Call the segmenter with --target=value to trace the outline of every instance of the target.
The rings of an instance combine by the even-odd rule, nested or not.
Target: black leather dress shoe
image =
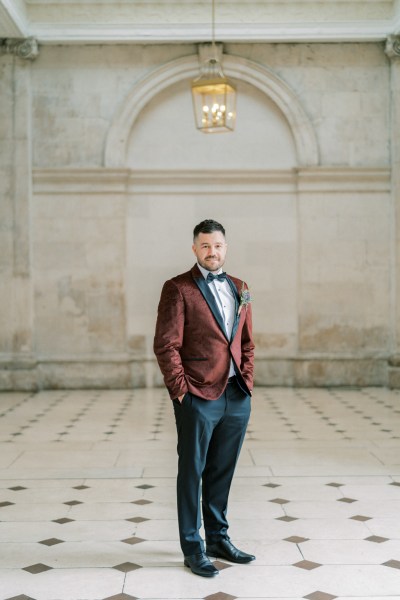
[[[207,556],[204,552],[196,554],[187,556],[184,557],[184,565],[190,568],[193,573],[200,576],[207,577],[212,577],[218,574],[219,570],[215,568]]]
[[[207,544],[206,549],[207,555],[212,556],[218,558],[224,558],[231,562],[242,564],[248,563],[255,560],[256,556],[248,554],[238,549],[227,539],[222,539],[218,542],[213,544]]]

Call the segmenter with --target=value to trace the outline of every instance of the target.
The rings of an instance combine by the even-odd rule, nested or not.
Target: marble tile
[[[384,589],[386,595],[395,597],[399,595],[399,571],[396,569],[390,569],[384,566],[378,565],[330,565],[318,570],[318,578],[317,582],[320,589],[324,589],[340,597],[345,596],[353,596],[355,597],[369,595],[370,598],[381,595]],[[309,574],[312,575],[317,574],[315,571]]]
[[[37,469],[39,465],[45,465],[47,469],[60,469],[65,468],[70,469],[72,465],[78,464],[80,468],[105,467],[111,467],[115,465],[118,457],[118,452],[108,452],[104,451],[95,453],[78,451],[71,448],[53,448],[49,451],[26,450],[14,461],[13,465],[17,470],[29,468]]]
[[[396,554],[398,547],[398,540],[391,540],[383,544],[377,544],[367,543],[365,539],[361,540],[348,539],[334,540],[312,540],[302,545],[302,553],[307,560],[322,562],[325,565],[369,565],[381,565]]]
[[[23,404],[0,419],[0,600],[24,595],[35,600],[101,600],[125,594],[145,600],[203,599],[207,596],[253,600],[299,600],[308,597],[337,597],[341,600],[379,600],[399,596],[400,525],[398,517],[400,509],[400,484],[400,442],[390,436],[400,435],[400,419],[388,419],[386,406],[398,402],[398,393],[380,389],[338,390],[259,388],[254,393],[252,417],[232,487],[228,511],[232,541],[258,558],[250,565],[230,565],[211,581],[196,577],[184,566],[178,539],[175,498],[176,474],[176,434],[172,411],[164,390],[112,391],[54,391],[25,396],[9,394],[0,398],[3,408],[24,397]],[[51,569],[34,574],[23,569],[40,563]]]
[[[82,599],[95,600],[122,592],[124,583],[124,574],[110,569],[105,578],[103,569],[74,569],[52,570],[35,576],[20,570],[0,570],[0,579],[2,583],[2,597],[8,598],[22,594],[28,595],[36,600],[52,600],[56,598],[62,600],[73,600]]]

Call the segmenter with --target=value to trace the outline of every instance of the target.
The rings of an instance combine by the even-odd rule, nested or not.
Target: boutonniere
[[[251,298],[250,291],[244,287],[244,283],[242,283],[242,287],[240,297],[240,302],[238,312],[239,316],[243,307],[247,307],[247,305],[251,303]]]

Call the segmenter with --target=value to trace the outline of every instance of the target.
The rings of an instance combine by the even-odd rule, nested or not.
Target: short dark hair
[[[204,220],[195,227],[193,231],[193,239],[195,240],[200,233],[212,233],[215,231],[219,231],[225,236],[225,229],[221,224],[214,220],[210,219]]]

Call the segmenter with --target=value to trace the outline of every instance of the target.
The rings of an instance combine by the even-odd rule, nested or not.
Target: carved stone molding
[[[395,58],[400,58],[400,35],[391,35],[387,38],[386,43],[385,52],[388,57],[392,59]]]
[[[1,47],[2,54],[11,54],[23,59],[33,60],[37,57],[39,53],[39,49],[37,40],[32,37],[24,39],[15,39],[11,38],[3,40]]]
[[[174,194],[182,193],[201,194],[208,192],[215,194],[222,193],[252,193],[273,194],[304,193],[308,195],[312,193],[336,194],[340,193],[375,194],[389,194],[391,187],[390,169],[376,167],[366,168],[359,168],[331,166],[282,170],[203,170],[140,170],[105,168],[73,168],[33,169],[33,192],[35,196],[47,195],[55,198],[69,196],[89,194],[109,195],[155,194],[168,192]]]

